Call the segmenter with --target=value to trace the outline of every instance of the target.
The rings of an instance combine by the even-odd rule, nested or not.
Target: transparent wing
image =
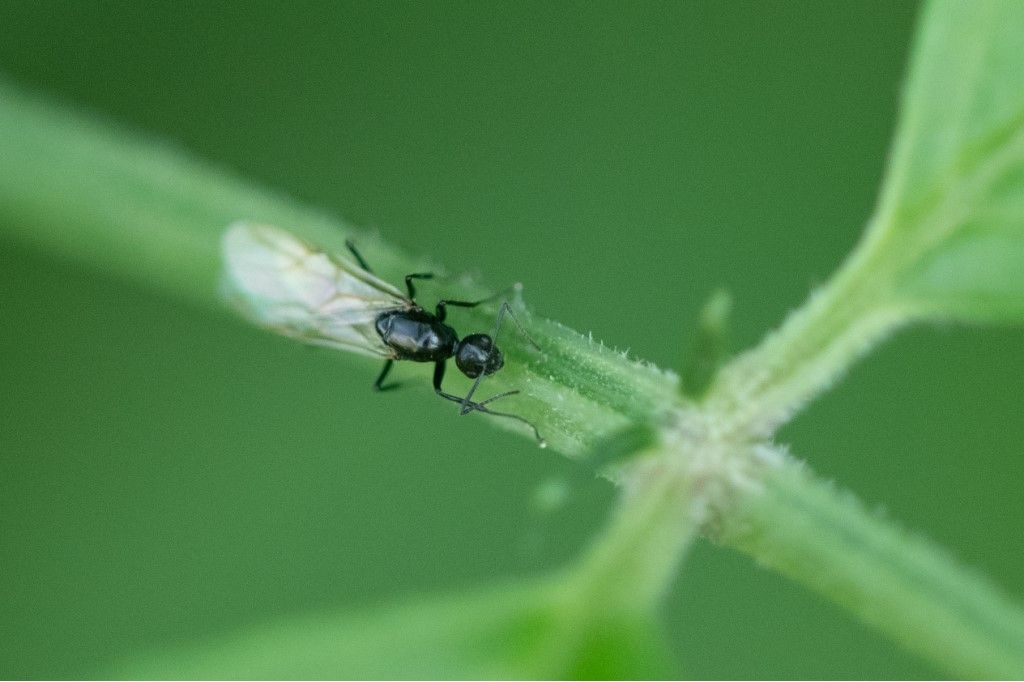
[[[376,332],[374,324],[381,312],[409,307],[412,303],[396,288],[353,264],[325,253],[283,230],[272,226],[239,222],[230,226],[223,236],[226,294],[243,314],[258,325],[312,344],[333,347],[374,356],[389,357],[391,352]]]

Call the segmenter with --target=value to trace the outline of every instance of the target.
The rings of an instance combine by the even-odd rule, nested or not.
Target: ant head
[[[488,334],[473,334],[467,336],[458,343],[455,354],[456,365],[463,374],[472,379],[478,378],[481,374],[490,375],[502,368],[504,362],[502,354]]]

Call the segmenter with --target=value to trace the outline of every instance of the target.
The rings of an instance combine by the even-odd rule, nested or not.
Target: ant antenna
[[[508,301],[504,301],[499,310],[496,320],[495,328],[491,337],[495,346],[497,345],[497,337],[506,314],[513,322],[521,333],[537,351],[541,350],[539,345],[532,339],[512,312],[511,307]],[[475,408],[469,406],[472,402],[471,399],[479,386],[485,375],[481,372],[475,380],[469,391],[462,401],[462,406],[460,410],[460,415],[466,415]],[[512,392],[508,392],[491,398],[481,403],[475,403],[482,405],[501,397],[512,394]]]
[[[503,397],[519,393],[519,390],[513,390],[492,397],[479,403],[475,402],[465,403],[459,415],[465,415],[474,410],[494,416],[504,417],[514,419],[523,423],[530,427],[533,431],[539,447],[542,448],[547,448],[547,442],[540,434],[536,426],[528,420],[516,414],[495,411],[485,408],[486,404]]]
[[[532,429],[540,447],[545,448],[547,443],[533,423],[518,415],[490,410],[484,406],[489,403],[508,396],[518,394],[520,390],[511,390],[498,394],[480,402],[472,402],[472,397],[479,386],[485,375],[481,372],[477,377],[461,403],[460,415],[465,415],[474,410],[493,415],[514,419],[527,425]],[[505,300],[500,307],[496,320],[494,331],[491,336],[495,346],[505,316],[508,315],[519,331],[535,349],[540,350],[540,346],[535,342],[512,312],[509,302]]]

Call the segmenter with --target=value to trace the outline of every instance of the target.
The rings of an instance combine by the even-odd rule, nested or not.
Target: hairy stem
[[[820,591],[900,641],[961,673],[1021,674],[1020,615],[978,579],[920,542],[905,542],[899,533],[791,466],[776,474],[773,457],[758,459],[751,454],[767,448],[756,442],[837,377],[856,357],[902,319],[895,311],[878,305],[888,280],[862,277],[873,250],[862,248],[837,279],[763,344],[725,368],[700,408],[678,394],[676,376],[629,358],[559,324],[519,311],[524,327],[543,349],[540,354],[510,335],[506,369],[491,380],[495,392],[517,387],[516,412],[536,423],[555,451],[582,458],[607,437],[636,425],[651,425],[669,445],[648,463],[635,463],[621,479],[627,488],[618,518],[573,575],[584,589],[608,595],[617,602],[648,609],[668,583],[704,511],[713,510],[726,540]],[[340,223],[163,146],[57,108],[0,81],[0,159],[0,233],[45,252],[207,307],[217,307],[220,235],[228,224],[241,219],[271,223],[338,250],[350,230]],[[424,263],[374,239],[363,239],[379,270],[390,279],[421,269]],[[475,296],[484,290],[470,283],[448,279],[452,295]],[[494,309],[468,312],[485,328]],[[886,605],[897,604],[900,613],[886,615]],[[368,383],[376,368],[366,366]]]
[[[831,386],[854,362],[899,326],[910,321],[906,311],[891,305],[891,262],[872,240],[865,240],[836,274],[800,308],[791,314],[779,329],[766,336],[759,345],[735,358],[719,374],[709,390],[705,403],[708,411],[719,416],[725,428],[742,437],[768,438],[808,402]]]
[[[771,469],[761,492],[750,495],[734,509],[721,530],[721,540],[846,607],[859,618],[957,676],[1004,679],[1024,677],[1024,615],[988,581],[957,564],[934,544],[902,531],[863,508],[852,495],[839,492],[833,486],[814,478],[804,467],[790,460],[782,467]]]
[[[318,245],[341,252],[352,228],[281,196],[266,191],[154,141],[120,131],[42,101],[0,80],[0,132],[0,156],[5,166],[0,175],[0,232],[35,248],[203,306],[227,310],[219,299],[220,237],[227,226],[237,220],[269,223],[303,236]],[[519,388],[514,411],[536,424],[553,449],[582,458],[600,440],[630,424],[648,420],[677,401],[676,376],[628,358],[560,324],[534,317],[522,309],[517,315],[544,352],[536,352],[518,335],[510,334],[502,345],[508,361],[505,369],[487,381],[495,393]],[[373,255],[375,268],[396,282],[406,273],[425,270],[423,262],[368,236],[359,239]],[[466,281],[449,279],[442,283],[452,298],[480,298],[487,290]],[[464,319],[482,329],[492,326],[496,307],[482,306],[464,313]],[[532,438],[530,431],[515,421],[494,419],[494,423]]]
[[[674,579],[683,556],[697,532],[699,519],[695,511],[691,485],[684,470],[675,459],[657,451],[639,456],[625,482],[618,507],[609,526],[575,571],[575,583],[583,585],[583,592],[619,608],[643,612],[652,611]]]

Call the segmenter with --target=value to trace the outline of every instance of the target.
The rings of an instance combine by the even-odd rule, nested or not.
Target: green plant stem
[[[698,528],[698,516],[693,509],[692,487],[683,468],[672,458],[650,452],[639,456],[623,488],[617,509],[608,528],[574,571],[574,578],[571,582],[581,586],[581,598],[590,601],[596,599],[611,608],[653,613],[663,594],[672,583],[686,550],[696,535]]]
[[[204,307],[227,311],[217,294],[221,265],[220,238],[227,225],[240,219],[277,225],[327,248],[342,251],[345,237],[352,234],[352,228],[284,197],[266,191],[154,141],[119,130],[42,101],[0,79],[0,232],[39,250],[145,286]],[[494,392],[519,388],[515,412],[536,423],[553,449],[581,458],[599,441],[625,426],[653,418],[677,401],[676,376],[631,359],[555,322],[534,318],[524,310],[518,316],[545,352],[536,353],[518,336],[511,333],[503,343],[507,368],[487,381]],[[404,273],[423,271],[425,263],[373,238],[360,237],[381,273],[398,282]],[[449,280],[442,283],[452,298],[482,298],[494,291],[460,280]],[[483,307],[461,313],[467,324],[489,329],[496,309]],[[529,435],[528,431],[515,421],[495,419],[496,424]]]
[[[327,222],[322,216],[254,187],[229,174],[180,154],[169,146],[129,134],[39,100],[0,79],[0,158],[4,159],[0,180],[2,230],[8,235],[48,253],[203,306],[218,307],[217,288],[220,228],[239,216],[254,215],[306,227]]]
[[[650,605],[667,585],[703,510],[715,508],[727,541],[819,590],[903,643],[958,671],[1023,672],[1013,638],[1021,617],[975,577],[919,542],[905,542],[901,535],[805,474],[771,474],[772,467],[745,466],[745,449],[837,377],[854,358],[896,324],[898,316],[876,305],[885,278],[872,282],[856,275],[863,248],[840,277],[766,342],[723,370],[701,411],[678,394],[676,376],[631,359],[557,323],[521,313],[523,324],[545,351],[536,353],[520,342],[506,346],[507,368],[491,379],[494,389],[521,388],[515,411],[536,422],[554,449],[579,458],[603,440],[633,424],[650,424],[672,436],[673,449],[649,470],[640,467],[623,479],[628,491],[617,520],[580,567],[580,584],[607,591],[617,602]],[[221,308],[217,293],[221,232],[235,219],[273,223],[322,244],[339,246],[350,229],[338,222],[147,139],[131,135],[44,102],[0,81],[0,233],[42,251],[208,308]],[[392,277],[421,269],[422,262],[378,241],[365,240],[382,273]],[[474,296],[486,289],[451,279],[452,294]],[[469,313],[486,327],[494,310]],[[884,615],[888,604],[897,604],[901,613]],[[368,383],[376,368],[366,367]]]
[[[982,678],[1018,678],[1024,676],[1024,615],[987,580],[960,566],[930,542],[897,529],[891,523],[868,512],[853,496],[838,491],[831,485],[816,479],[804,467],[790,460],[764,478],[764,490],[746,497],[725,522],[719,539],[840,604],[866,622],[955,675]]]
[[[740,355],[722,369],[711,386],[705,399],[706,410],[719,417],[725,428],[742,437],[767,438],[812,399],[835,383],[851,364],[898,327],[910,321],[907,311],[890,304],[894,265],[875,240],[865,239],[839,271],[802,306],[788,317],[779,329],[766,336],[760,344]]]

